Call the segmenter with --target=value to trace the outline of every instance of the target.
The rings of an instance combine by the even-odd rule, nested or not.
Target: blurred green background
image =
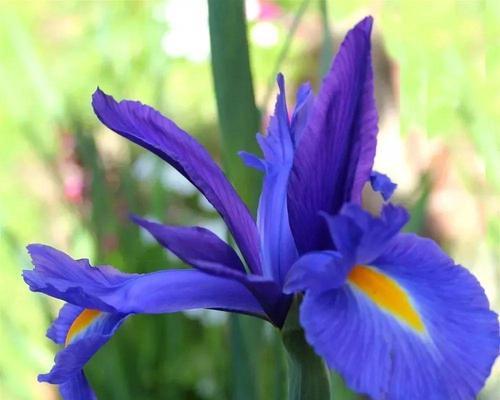
[[[207,8],[205,0],[119,1],[67,1],[3,1],[0,21],[0,399],[57,399],[54,386],[36,383],[36,374],[50,369],[56,349],[43,335],[61,303],[29,292],[20,276],[21,269],[30,267],[24,245],[40,241],[68,251],[75,258],[88,257],[96,264],[109,263],[125,271],[143,272],[180,266],[179,260],[164,251],[126,219],[129,211],[173,224],[203,225],[224,236],[224,227],[214,211],[181,176],[158,159],[106,130],[91,112],[90,95],[98,85],[118,98],[134,98],[156,107],[205,144],[218,161],[222,157],[211,68]],[[399,185],[397,200],[411,208],[413,216],[409,229],[438,240],[459,263],[469,266],[482,283],[496,311],[500,310],[500,112],[500,1],[475,1],[247,0],[246,7],[251,64],[256,101],[264,122],[272,108],[276,70],[285,73],[290,95],[301,81],[312,80],[315,89],[345,31],[366,14],[375,16],[374,51],[378,103],[381,115],[377,169],[390,175]],[[200,311],[166,316],[138,316],[131,319],[85,369],[101,399],[284,399],[284,373],[283,351],[272,328],[244,318],[236,324],[221,312]],[[500,399],[500,369],[498,363],[480,398],[494,400]],[[249,355],[241,340],[257,344]],[[241,379],[252,384],[239,391]]]

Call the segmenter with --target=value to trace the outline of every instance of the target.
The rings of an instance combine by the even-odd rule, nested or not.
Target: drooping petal
[[[66,400],[96,400],[97,398],[94,393],[89,384],[83,372],[81,372],[69,380],[64,383],[59,385],[59,390],[63,399]]]
[[[62,384],[71,380],[81,374],[83,367],[90,359],[114,334],[126,318],[126,314],[115,314],[90,310],[83,310],[73,322],[66,338],[66,347],[57,353],[55,360],[55,364],[49,373],[39,375],[39,381],[57,384]],[[74,333],[72,335],[72,329],[76,329]],[[92,314],[88,317],[86,313]]]
[[[86,310],[81,307],[66,303],[61,309],[58,316],[49,328],[46,335],[57,344],[65,345],[68,340],[68,332],[72,331],[72,337],[79,331],[85,331],[93,321],[99,314],[95,312],[90,313],[90,318],[81,315]],[[96,397],[87,380],[82,370],[84,363],[75,371],[67,375],[63,381],[59,380],[59,390],[63,399],[68,400],[95,400]],[[51,381],[52,375],[48,374],[42,376],[42,380]],[[78,357],[69,357],[70,361],[77,359]],[[73,369],[68,366],[68,371]],[[78,349],[78,345],[72,349]]]
[[[233,187],[202,145],[157,111],[150,107],[139,102],[131,101],[116,102],[113,97],[109,96],[97,89],[93,96],[92,105],[97,116],[106,126],[121,135],[153,152],[173,166],[197,187],[220,214],[228,226],[251,269],[255,273],[260,273],[258,235],[253,218]]]
[[[453,263],[434,242],[411,235],[400,234],[370,266],[359,265],[353,268],[345,285],[339,289],[323,292],[307,291],[301,309],[301,320],[308,341],[321,356],[325,358],[329,366],[340,373],[353,390],[366,394],[375,400],[412,399],[473,399],[482,387],[498,354],[500,345],[497,316],[489,308],[487,299],[477,280],[464,268]]]
[[[23,276],[32,291],[41,292],[68,302],[77,306],[113,313],[171,313],[189,309],[204,308],[219,309],[255,315],[262,318],[267,318],[260,304],[244,285],[234,280],[217,277],[195,270],[165,270],[144,274],[124,274],[109,266],[92,267],[87,260],[75,260],[63,253],[50,247],[41,245],[30,245],[29,249],[35,269],[23,272]]]
[[[140,276],[136,274],[124,274],[115,269],[108,266],[92,267],[87,259],[75,260],[64,253],[48,246],[37,244],[33,244],[28,246],[34,270],[23,270],[23,278],[33,292],[41,292],[50,296],[66,301],[71,304],[85,308],[96,309],[113,313],[119,311],[113,304],[117,301],[107,300],[118,290],[126,286],[128,282]]]
[[[171,251],[188,264],[196,267],[197,261],[204,261],[218,263],[245,273],[245,269],[240,259],[234,250],[230,246],[209,230],[201,227],[193,227],[169,226],[132,216],[132,220],[146,230],[163,246]]]
[[[164,246],[172,251],[185,261],[194,267],[211,275],[230,279],[241,283],[255,296],[273,323],[278,325],[283,318],[286,311],[282,305],[283,296],[280,286],[271,278],[267,278],[259,275],[247,274],[234,250],[212,233],[202,228],[187,228],[171,227],[143,220],[135,217],[135,221],[146,229]]]
[[[253,294],[260,304],[267,315],[269,320],[277,327],[281,327],[284,321],[293,296],[284,295],[281,286],[273,279],[258,275],[244,273],[217,263],[200,260],[196,260],[196,268],[211,275],[229,279],[239,282],[248,289],[249,292]]]
[[[47,331],[47,336],[57,344],[64,344],[66,340],[67,334],[70,328],[74,321],[81,313],[85,308],[68,303],[66,303],[60,310],[58,316],[51,325]]]
[[[371,184],[373,190],[380,193],[385,201],[389,200],[392,196],[398,184],[393,183],[390,178],[386,175],[375,171],[373,171],[370,176],[370,180]]]
[[[334,61],[331,69],[324,80],[309,116],[307,124],[296,150],[288,191],[288,200],[291,228],[300,253],[329,247],[329,237],[317,212],[321,211],[336,214],[344,202],[349,201],[360,202],[363,185],[369,178],[375,152],[378,117],[375,105],[373,89],[373,76],[371,64],[370,36],[372,25],[372,17],[367,17],[348,33]]]

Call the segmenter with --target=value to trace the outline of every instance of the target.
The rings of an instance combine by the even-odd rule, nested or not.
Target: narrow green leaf
[[[280,70],[282,64],[285,60],[287,56],[291,46],[293,38],[297,30],[310,2],[310,0],[303,0],[298,7],[291,25],[287,36],[282,46],[273,68],[271,76],[269,78],[266,91],[261,106],[263,109],[267,106],[269,102],[274,89],[275,85],[276,76]]]
[[[324,76],[329,69],[333,55],[333,39],[330,28],[328,13],[328,7],[327,0],[320,0],[319,3],[322,25],[323,35],[323,39],[321,55],[320,59],[319,66],[320,77]]]

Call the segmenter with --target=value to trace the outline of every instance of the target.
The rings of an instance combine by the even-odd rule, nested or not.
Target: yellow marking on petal
[[[419,314],[411,303],[408,295],[400,285],[396,281],[375,269],[364,265],[356,265],[351,271],[348,276],[348,281],[355,286],[368,297],[378,306],[407,324],[413,329],[421,333],[425,332],[425,326]]]
[[[84,309],[73,322],[68,331],[66,338],[65,344],[66,346],[71,342],[74,337],[88,327],[101,313],[100,311],[91,309]]]

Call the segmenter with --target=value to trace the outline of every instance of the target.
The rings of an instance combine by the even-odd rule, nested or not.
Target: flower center
[[[348,282],[352,284],[369,298],[378,306],[398,319],[404,322],[417,332],[421,333],[425,331],[425,326],[419,314],[410,301],[410,297],[402,287],[394,280],[386,275],[371,267],[362,265],[356,265],[351,271],[348,276]]]

